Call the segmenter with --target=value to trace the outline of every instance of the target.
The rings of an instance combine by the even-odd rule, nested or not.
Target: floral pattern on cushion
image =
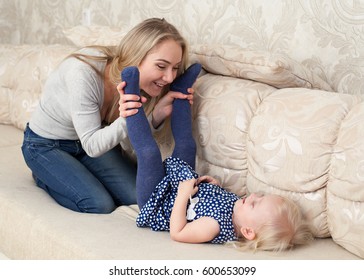
[[[250,137],[247,145],[250,167],[248,178],[248,190],[253,191],[258,184],[263,190],[265,186],[272,192],[275,188],[277,192],[289,194],[293,192],[303,194],[297,201],[304,206],[306,214],[315,225],[316,236],[323,237],[329,236],[326,213],[326,186],[330,178],[329,172],[338,132],[342,122],[348,111],[355,103],[352,96],[339,95],[323,91],[296,88],[278,90],[264,100],[252,120],[249,133]]]
[[[318,76],[301,64],[293,60],[282,54],[254,50],[244,49],[240,47],[214,44],[215,45],[195,45],[191,47],[191,60],[200,62],[206,71],[215,74],[251,80],[264,83],[278,88],[297,87],[313,88],[332,91],[332,88]]]
[[[32,113],[37,105],[45,82],[51,72],[61,60],[76,49],[74,46],[54,45],[36,45],[32,46],[26,45],[14,46],[6,45],[2,45],[0,51],[5,53],[2,59],[8,62],[2,65],[5,69],[1,70],[0,79],[2,88],[9,89],[0,91],[0,98],[2,106],[0,117],[0,122],[6,124],[12,124],[20,129],[24,129],[26,124],[29,120]],[[6,112],[3,108],[8,108],[9,111]]]
[[[63,30],[64,35],[77,47],[82,47],[94,45],[115,46],[119,44],[121,39],[125,36],[126,32],[121,30],[123,29],[118,27],[100,26],[89,26],[79,25]]]
[[[197,171],[201,174],[213,174],[225,183],[225,187],[239,195],[245,194],[245,179],[248,169],[247,162],[246,145],[250,121],[256,110],[259,105],[259,100],[273,92],[275,88],[264,84],[242,79],[238,79],[231,77],[225,77],[211,74],[207,74],[200,77],[196,82],[194,86],[196,90],[194,97],[193,116],[194,133],[197,144],[198,158],[199,162]]]
[[[81,23],[91,28],[105,28],[105,32],[99,32],[100,38],[105,34],[110,35],[108,27],[120,28],[115,32],[127,31],[146,18],[155,17],[165,18],[176,26],[191,45],[200,44],[221,44],[235,46],[242,48],[284,54],[309,68],[330,84],[335,92],[354,94],[364,94],[364,37],[362,36],[364,20],[364,0],[279,0],[275,1],[265,0],[250,1],[246,0],[233,1],[228,0],[190,1],[171,0],[147,1],[143,0],[123,1],[108,0],[98,1],[76,1],[59,1],[49,0],[35,1],[13,0],[0,2],[0,13],[2,20],[0,24],[0,39],[1,43],[24,44],[52,44],[56,43],[69,44],[71,34],[64,30],[76,29]],[[82,40],[73,35],[75,45],[81,45],[90,33],[84,33]]]
[[[337,243],[363,258],[364,241],[362,237],[364,222],[364,105],[364,97],[304,88],[291,88],[277,89],[266,84],[238,78],[206,73],[199,78],[195,84],[195,96],[193,110],[193,121],[194,134],[197,144],[197,171],[201,174],[211,174],[218,178],[224,187],[240,195],[250,192],[274,193],[289,197],[299,205],[310,222],[316,237],[322,238],[332,236]]]
[[[331,235],[334,241],[359,256],[364,257],[364,240],[363,236],[364,228],[364,159],[363,155],[364,147],[364,103],[358,101],[346,115],[341,125],[334,150],[330,172],[330,180],[327,185],[328,193],[328,222]],[[360,100],[362,98],[356,97]]]

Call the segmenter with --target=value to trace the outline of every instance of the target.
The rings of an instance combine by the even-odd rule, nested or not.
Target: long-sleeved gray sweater
[[[104,83],[102,78],[88,65],[75,58],[68,58],[61,63],[49,77],[45,84],[41,99],[37,108],[33,114],[29,123],[30,128],[39,135],[46,138],[53,139],[81,140],[80,141],[85,151],[89,156],[96,157],[108,151],[120,143],[123,148],[130,151],[130,144],[127,134],[126,122],[124,118],[120,117],[111,124],[107,126],[103,127],[100,113],[104,98]],[[107,62],[93,62],[96,67],[103,73]],[[84,52],[93,55],[98,54],[95,50],[85,49]]]

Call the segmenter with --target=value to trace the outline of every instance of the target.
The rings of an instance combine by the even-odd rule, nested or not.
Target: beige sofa
[[[69,45],[0,45],[0,132],[0,252],[11,259],[357,259],[364,258],[364,174],[363,168],[364,150],[364,105],[362,97],[331,92],[330,86],[300,64],[284,56],[245,50],[237,47],[213,45],[195,45],[191,47],[191,62],[197,61],[203,64],[204,70],[195,85],[196,94],[193,109],[193,128],[198,147],[197,170],[217,177],[230,190],[242,195],[249,191],[261,191],[289,196],[297,202],[311,222],[317,239],[311,244],[278,254],[270,252],[242,252],[228,246],[207,244],[191,245],[171,241],[168,233],[138,228],[134,224],[138,209],[136,205],[119,207],[113,213],[106,215],[81,214],[65,209],[56,203],[42,190],[36,187],[21,154],[22,131],[39,99],[44,81],[60,60],[76,48]],[[167,150],[172,143],[162,143]]]

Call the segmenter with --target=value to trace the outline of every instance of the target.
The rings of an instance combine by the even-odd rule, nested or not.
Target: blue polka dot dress
[[[147,202],[142,209],[136,220],[137,226],[142,227],[149,227],[155,231],[169,231],[169,222],[174,202],[177,195],[178,186],[179,182],[194,178],[198,179],[198,174],[185,162],[177,158],[169,157],[164,162],[166,175],[163,179],[157,186]],[[220,228],[220,234],[212,240],[211,243],[223,243],[230,241],[237,240],[234,230],[232,219],[233,208],[235,203],[239,198],[236,194],[229,192],[218,186],[207,183],[200,183],[198,192],[194,197],[190,199],[186,215],[188,221],[192,221],[204,216],[213,218],[218,221]]]

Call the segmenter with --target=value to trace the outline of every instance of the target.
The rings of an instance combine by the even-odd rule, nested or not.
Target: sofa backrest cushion
[[[0,45],[0,83],[1,87],[0,96],[0,101],[2,105],[0,111],[0,123],[7,124],[12,124],[20,129],[24,129],[26,124],[38,103],[42,90],[43,86],[51,71],[57,66],[59,62],[77,48],[63,45],[21,45],[17,46],[9,45]]]
[[[264,51],[245,49],[236,46],[218,45],[192,45],[190,50],[192,62],[197,61],[203,64],[205,70],[210,73],[227,76],[252,80],[279,88],[295,87],[319,89],[331,91],[332,87],[318,75],[303,65],[283,54]]]
[[[197,144],[199,173],[215,175],[225,188],[240,195],[250,192],[273,193],[289,197],[299,205],[312,226],[316,237],[325,237],[332,236],[335,242],[352,252],[364,258],[364,240],[362,236],[364,227],[364,97],[307,88],[286,88],[278,89],[264,83],[243,79],[236,76],[234,68],[229,68],[223,75],[218,63],[208,61],[208,57],[204,56],[201,61],[205,70],[216,67],[200,77],[195,85],[195,100],[193,109],[194,127],[194,134]]]
[[[121,39],[125,36],[126,32],[122,28],[118,27],[102,26],[92,26],[79,25],[66,29],[64,29],[63,32],[66,38],[76,46],[80,48],[87,46],[94,45],[116,46],[120,43]]]

